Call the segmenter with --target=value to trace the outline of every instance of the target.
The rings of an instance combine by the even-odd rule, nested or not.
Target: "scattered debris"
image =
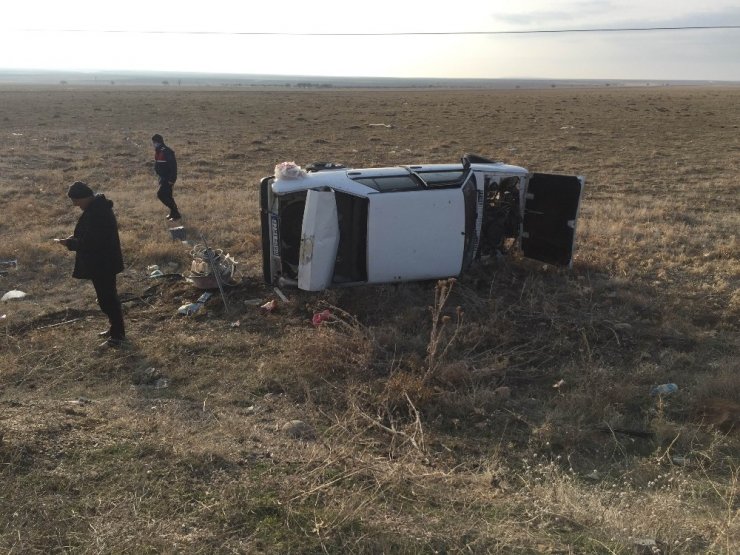
[[[169,277],[174,276],[181,278],[181,274],[173,273],[177,268],[177,264],[169,263],[164,271],[157,265],[151,265],[147,267],[148,277],[151,278]]]
[[[186,278],[196,287],[200,289],[210,289],[221,288],[221,285],[234,285],[236,282],[236,269],[238,262],[229,254],[224,254],[222,250],[215,250],[205,246],[197,245],[191,250],[192,261],[190,270],[192,274]]]
[[[566,383],[564,379],[560,379],[559,381],[555,383],[552,387],[555,389],[559,389],[563,387]]]
[[[277,301],[273,299],[267,302],[260,306],[260,310],[265,313],[269,313],[273,312],[277,309],[278,305]]]
[[[247,299],[243,301],[244,304],[248,306],[260,306],[263,304],[263,300],[258,298],[254,298],[256,299]]]
[[[236,321],[231,323],[230,327],[234,328],[235,327],[240,327],[240,320],[238,320]]]
[[[210,292],[206,291],[193,303],[186,304],[181,306],[178,310],[178,314],[189,316],[195,313],[214,295]]]
[[[330,310],[326,309],[321,312],[315,313],[312,318],[312,323],[314,326],[318,326],[325,322],[330,320],[333,316]]]
[[[224,291],[223,286],[226,281],[224,278],[226,273],[226,268],[230,269],[230,274],[226,277],[230,280],[233,276],[236,265],[236,261],[227,253],[225,257],[220,252],[218,253],[209,247],[204,236],[200,234],[205,248],[203,252],[204,258],[207,262],[212,275],[215,279],[217,285],[221,296],[225,311],[228,313],[229,309]]]
[[[0,300],[1,301],[5,301],[17,299],[21,299],[27,296],[25,292],[18,290],[11,290],[4,294]]]
[[[380,123],[371,123],[367,125],[370,127],[379,127],[390,128],[394,127],[390,124]]]
[[[675,393],[679,389],[677,384],[673,383],[667,383],[652,387],[650,391],[650,396],[666,396]]]

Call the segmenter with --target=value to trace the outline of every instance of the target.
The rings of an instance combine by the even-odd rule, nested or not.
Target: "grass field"
[[[653,88],[515,91],[159,89],[4,87],[0,91],[0,260],[17,259],[17,269],[0,265],[0,293],[19,288],[29,296],[0,304],[0,551],[11,553],[734,553],[740,551],[740,358],[739,354],[740,88]],[[539,171],[585,175],[574,268],[564,272],[513,256],[485,262],[458,280],[335,290],[314,294],[289,291],[274,313],[260,313],[259,304],[277,297],[262,281],[257,183],[280,161],[334,161],[357,167],[457,160],[467,151]],[[74,180],[83,180],[114,201],[127,268],[119,277],[130,345],[123,350],[99,350],[96,333],[107,326],[89,283],[71,279],[73,256],[51,240],[71,233],[79,214],[64,194]],[[201,293],[183,281],[148,278],[149,264],[186,274],[191,262],[189,248],[170,238],[152,169],[150,136],[158,131],[177,152],[180,170],[175,192],[191,240],[201,236],[238,260],[242,283],[227,290],[229,312],[216,296],[191,318],[176,311]],[[328,307],[338,318],[326,326],[312,327],[311,315]],[[651,387],[672,381],[680,389],[669,397],[650,396]]]

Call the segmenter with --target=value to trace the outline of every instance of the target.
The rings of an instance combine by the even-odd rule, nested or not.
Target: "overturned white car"
[[[518,245],[524,256],[554,265],[571,266],[577,217],[584,181],[583,177],[530,173],[526,169],[467,154],[456,164],[429,164],[367,169],[350,169],[330,163],[315,163],[303,170],[293,164],[284,163],[276,168],[276,175],[261,180],[260,192],[264,279],[268,284],[297,287],[309,291],[319,291],[330,287],[434,279],[458,276],[480,257],[503,252],[510,244]]]

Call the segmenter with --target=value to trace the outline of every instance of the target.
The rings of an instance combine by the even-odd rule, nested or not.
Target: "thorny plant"
[[[393,439],[391,446],[392,454],[408,443],[419,453],[424,454],[426,450],[424,432],[419,411],[411,397],[417,397],[421,402],[426,396],[428,382],[436,375],[449,350],[454,343],[462,327],[464,313],[461,307],[456,307],[454,327],[449,334],[447,330],[453,317],[445,313],[445,308],[456,282],[454,278],[437,281],[434,296],[434,304],[430,308],[432,319],[432,327],[427,348],[427,359],[421,378],[401,372],[392,372],[387,382],[383,402],[377,407],[378,417],[373,418],[357,408],[358,413],[377,428],[390,434]],[[408,416],[413,420],[408,424],[402,424],[398,418],[399,403],[406,407]],[[394,394],[389,396],[390,390],[397,390]]]
[[[423,379],[424,384],[435,375],[450,348],[454,343],[462,327],[464,312],[460,306],[456,307],[454,327],[450,336],[445,335],[445,331],[452,319],[451,315],[445,314],[445,307],[456,281],[453,277],[445,280],[438,280],[435,290],[434,305],[430,307],[432,318],[432,327],[429,342],[427,346],[427,363]]]

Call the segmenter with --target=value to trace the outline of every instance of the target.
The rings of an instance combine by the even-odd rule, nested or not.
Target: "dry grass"
[[[734,553],[740,542],[738,507],[740,399],[738,340],[740,89],[733,88],[504,91],[283,91],[194,89],[82,89],[6,87],[0,91],[0,259],[18,258],[18,268],[0,275],[0,293],[17,287],[30,296],[0,306],[0,417],[0,549],[8,552],[371,553],[470,552],[631,553],[639,540],[653,540],[661,553]],[[273,313],[261,313],[255,303],[276,297],[262,282],[256,184],[277,162],[330,160],[356,166],[453,161],[471,151],[538,170],[586,175],[574,270],[564,273],[518,258],[487,262],[455,282],[406,284],[308,294],[295,292]],[[132,346],[124,351],[98,352],[94,333],[104,326],[91,286],[71,280],[71,256],[49,241],[70,231],[78,215],[63,194],[74,179],[85,180],[115,201],[127,267],[119,282]],[[245,279],[228,292],[229,314],[216,297],[192,318],[179,317],[175,310],[200,294],[182,282],[149,280],[145,268],[152,263],[185,272],[191,261],[187,249],[169,238],[151,169],[149,136],[160,131],[177,151],[182,173],[175,192],[192,239],[203,233],[211,243],[236,257]],[[650,397],[651,386],[671,381],[681,389],[669,398]],[[313,328],[311,314],[329,308],[335,319]],[[291,433],[293,419],[308,425]]]

